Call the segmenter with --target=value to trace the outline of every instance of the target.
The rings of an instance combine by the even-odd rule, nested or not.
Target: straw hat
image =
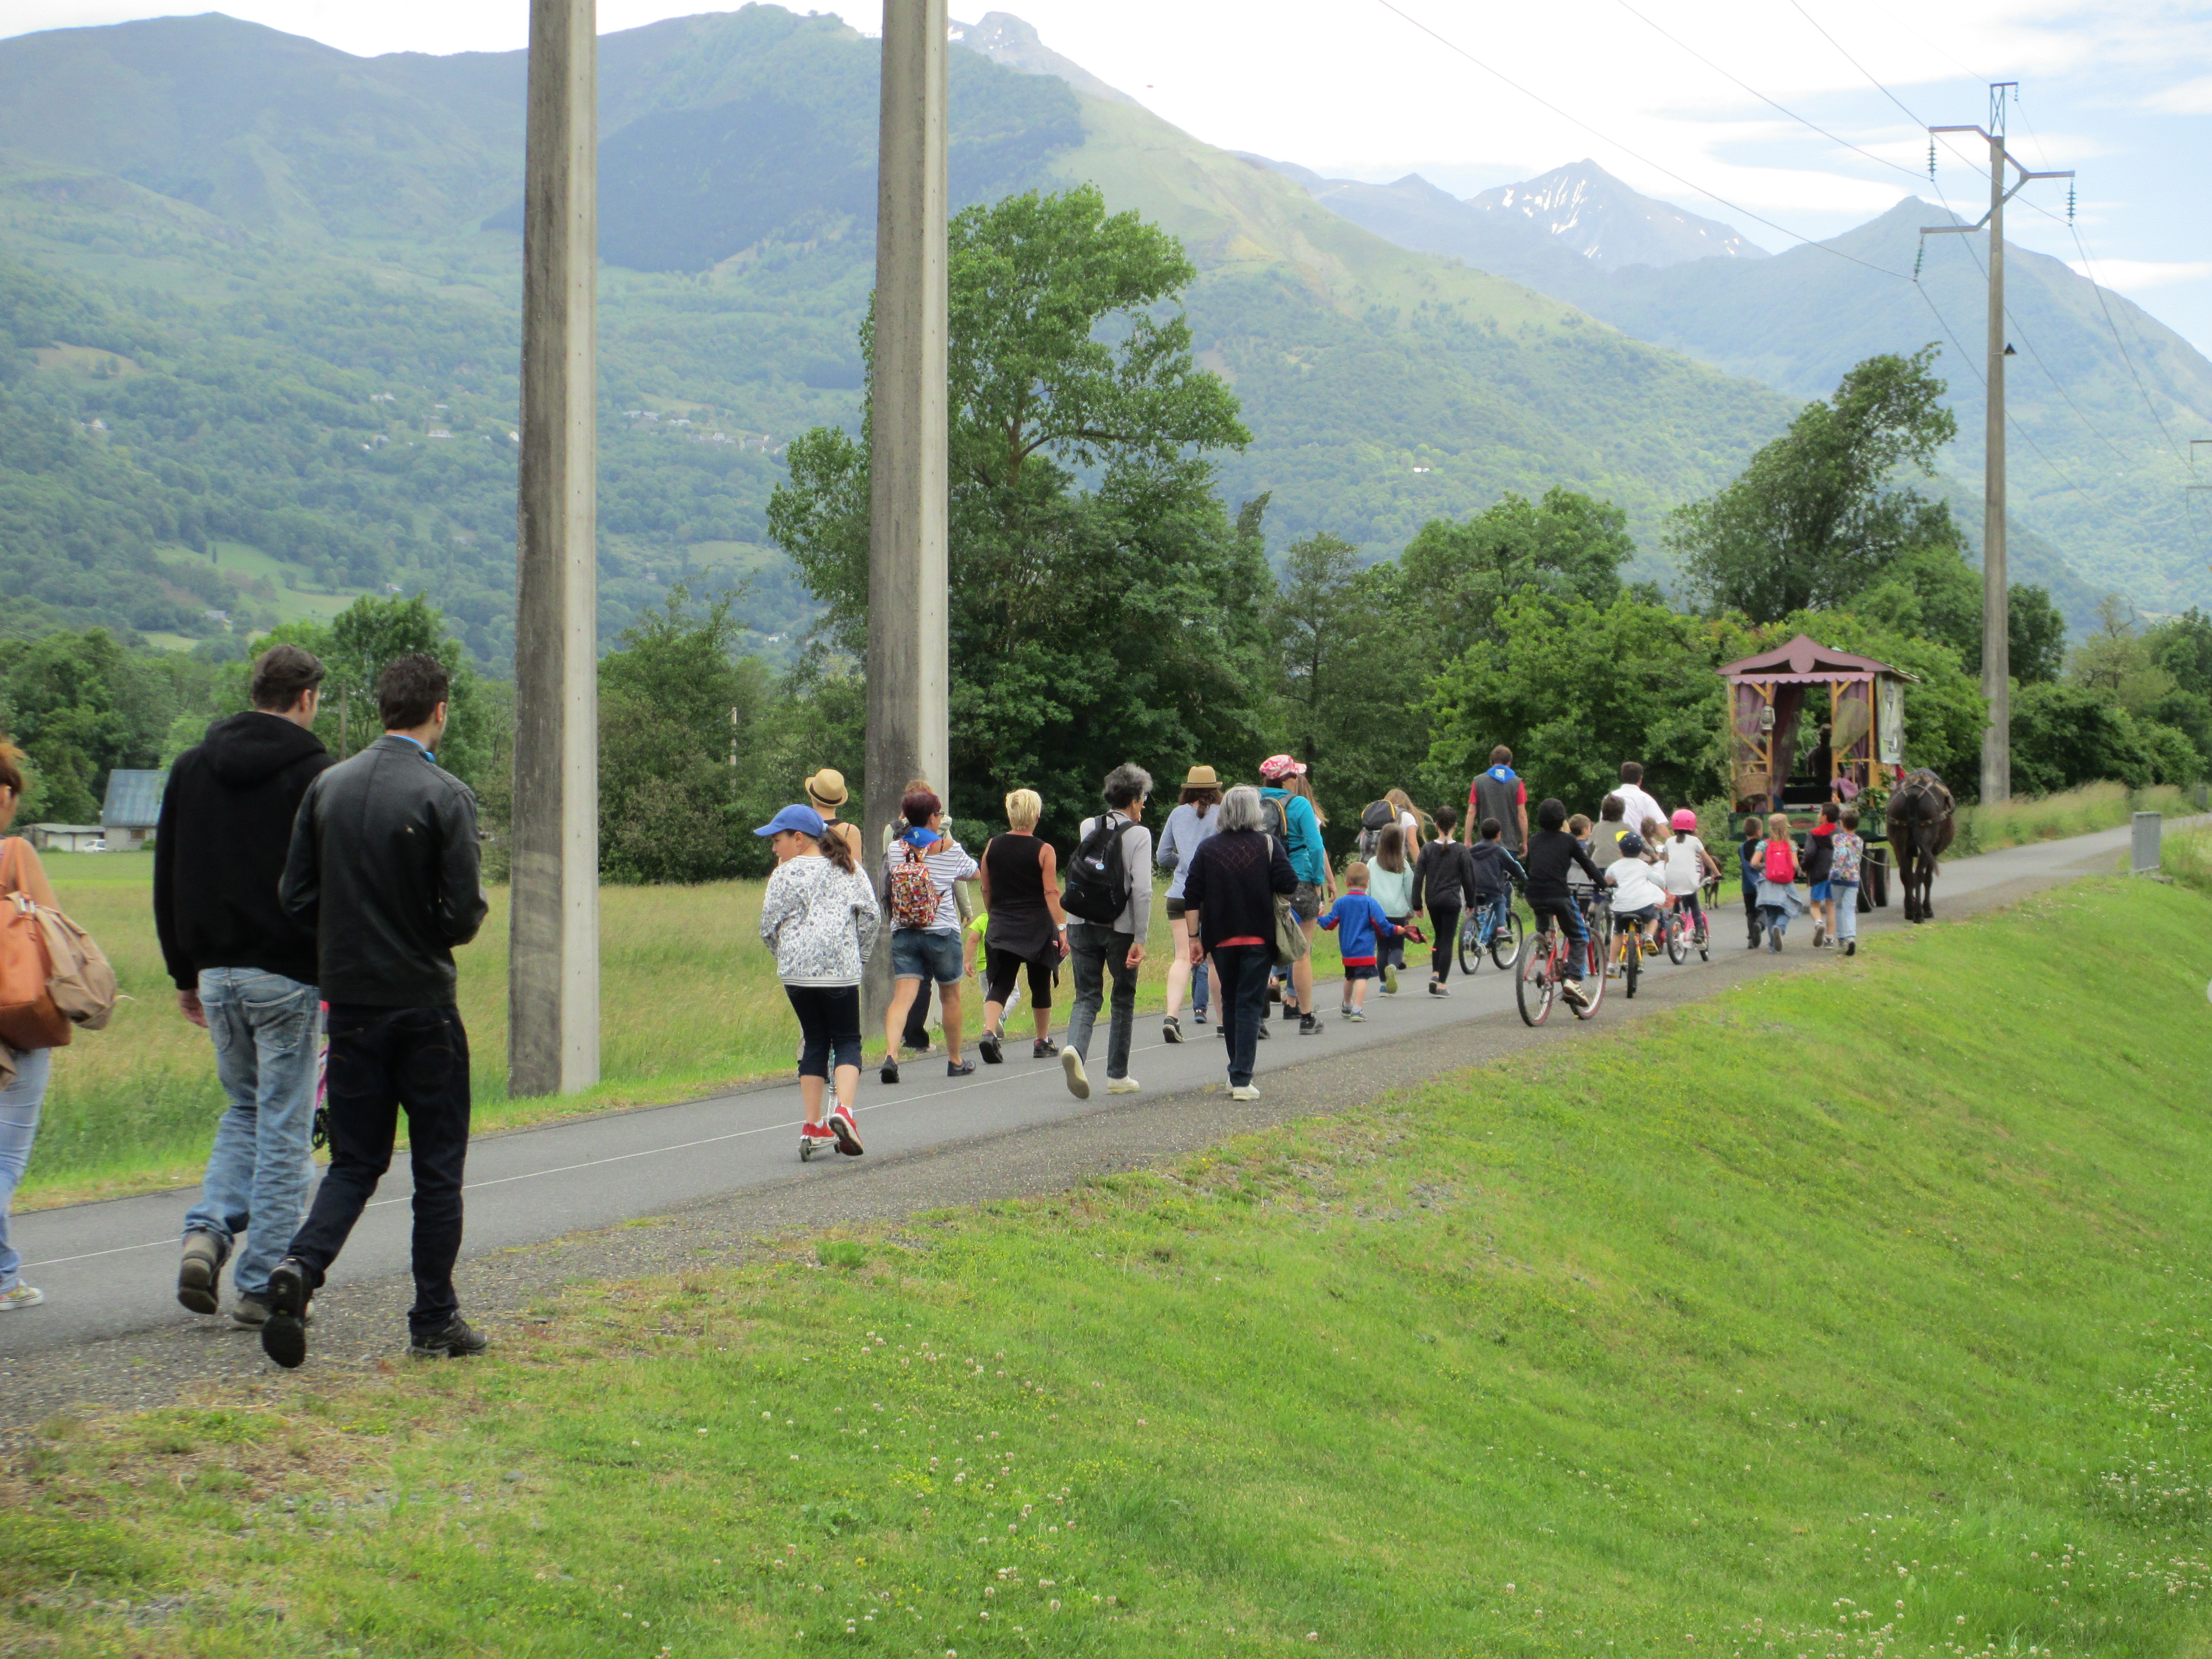
[[[1218,787],[1218,781],[1214,769],[1210,766],[1192,766],[1188,770],[1184,783],[1184,787]]]
[[[809,799],[817,804],[833,806],[842,805],[848,799],[847,786],[841,772],[825,767],[805,781],[804,788]]]

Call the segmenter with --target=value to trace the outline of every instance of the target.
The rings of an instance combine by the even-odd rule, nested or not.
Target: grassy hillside
[[[0,222],[11,264],[0,272],[0,583],[79,619],[190,637],[210,600],[161,587],[150,546],[236,542],[295,574],[295,587],[429,589],[489,664],[510,649],[521,53],[361,58],[218,15],[35,34],[0,42]],[[1391,553],[1427,518],[1565,481],[1620,495],[1648,543],[1666,506],[1713,487],[1787,416],[1783,399],[1637,343],[1516,285],[1400,249],[1334,216],[1285,179],[1194,141],[1131,104],[1080,100],[1056,78],[1017,73],[963,49],[952,63],[952,181],[957,202],[1085,177],[1184,237],[1207,274],[1190,299],[1209,361],[1237,380],[1255,445],[1224,471],[1232,497],[1273,491],[1278,539],[1325,528]],[[762,511],[794,432],[858,417],[858,331],[870,285],[877,46],[835,20],[759,6],[619,33],[602,41],[604,623],[610,635],[676,580],[752,573],[751,620],[762,639],[803,624],[808,606],[765,543]],[[81,525],[95,536],[92,579],[67,538]],[[100,112],[88,140],[75,111]]]
[[[1833,971],[1767,979],[1626,1030],[1564,1031],[1527,1057],[1056,1197],[927,1215],[894,1231],[795,1239],[737,1269],[700,1264],[668,1280],[580,1286],[501,1329],[487,1361],[363,1376],[328,1371],[111,1424],[50,1423],[0,1509],[8,1640],[58,1653],[1349,1653],[2169,1656],[2202,1651],[2212,1628],[2201,1342],[2212,1309],[2193,1247],[2211,1218],[2212,1143],[2190,1103],[2212,1054],[2201,995],[2212,900],[2107,879],[1989,919],[1885,939]]]

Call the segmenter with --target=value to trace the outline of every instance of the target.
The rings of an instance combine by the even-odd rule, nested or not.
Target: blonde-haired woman
[[[986,992],[984,1029],[977,1045],[987,1065],[1003,1062],[1001,1022],[1019,973],[1027,969],[1035,1030],[1032,1057],[1043,1060],[1057,1053],[1049,1036],[1052,988],[1060,961],[1067,955],[1066,920],[1058,894],[1055,851],[1035,833],[1043,809],[1041,798],[1035,790],[1021,787],[1003,799],[1009,831],[988,842],[981,860],[981,886],[987,917],[984,944]]]

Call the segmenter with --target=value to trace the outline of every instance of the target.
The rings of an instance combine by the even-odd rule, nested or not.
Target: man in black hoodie
[[[219,721],[173,764],[164,793],[155,843],[154,901],[158,938],[185,1017],[211,1032],[219,1076],[230,1103],[219,1125],[200,1200],[186,1217],[177,1297],[185,1308],[210,1316],[218,1310],[217,1279],[241,1234],[246,1240],[233,1269],[234,1321],[257,1328],[267,1318],[269,1276],[304,1215],[312,1175],[311,1144],[320,1021],[314,933],[283,910],[277,896],[297,809],[312,781],[333,761],[313,732],[325,670],[314,656],[293,645],[276,645],[256,661],[249,690],[252,709]]]

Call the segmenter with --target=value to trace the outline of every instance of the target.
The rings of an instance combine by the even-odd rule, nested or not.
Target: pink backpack
[[[1795,847],[1787,838],[1771,838],[1765,843],[1764,866],[1765,878],[1771,883],[1787,884],[1794,880],[1797,867]]]

